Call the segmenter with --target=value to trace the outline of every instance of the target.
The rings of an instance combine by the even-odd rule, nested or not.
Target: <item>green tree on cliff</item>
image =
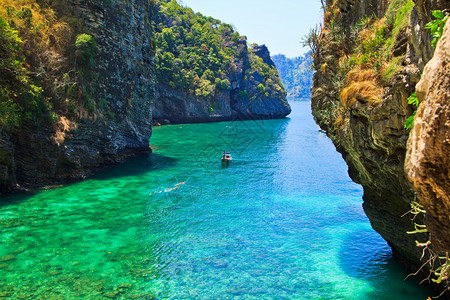
[[[186,7],[182,7],[177,1],[159,1],[156,5],[153,22],[156,32],[155,37],[157,45],[157,49],[155,58],[157,79],[160,83],[204,99],[212,99],[218,92],[229,90],[231,86],[229,76],[243,70],[243,66],[239,64],[238,52],[247,47],[245,37],[240,36],[231,26],[211,17],[207,17]],[[261,96],[272,94],[284,93],[284,89],[281,84],[276,70],[271,68],[250,51],[250,61],[247,65],[260,72],[263,78],[262,85],[265,89]]]

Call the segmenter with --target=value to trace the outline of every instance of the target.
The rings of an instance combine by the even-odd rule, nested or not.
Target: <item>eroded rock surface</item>
[[[416,88],[416,93],[420,104],[417,111],[411,135],[408,141],[408,148],[405,165],[406,172],[417,193],[418,200],[424,207],[427,212],[425,222],[431,234],[431,240],[433,247],[436,251],[450,251],[450,19],[445,28],[444,33],[437,46],[434,56],[425,67],[422,77]]]
[[[72,0],[70,2],[76,17],[83,26],[83,32],[92,36],[98,44],[98,51],[95,58],[96,64],[85,71],[84,84],[90,91],[89,97],[94,105],[104,105],[103,113],[97,111],[89,113],[81,109],[77,111],[77,117],[70,120],[61,115],[54,126],[29,123],[12,132],[0,132],[0,193],[10,191],[18,187],[31,187],[69,180],[83,178],[102,166],[120,161],[127,157],[150,151],[149,144],[151,133],[151,103],[154,99],[155,89],[151,27],[148,21],[151,17],[147,1],[141,0],[123,1],[119,0],[96,4],[84,1]]]
[[[167,85],[160,84],[158,87],[158,96],[154,103],[153,110],[153,117],[156,123],[165,124],[164,120],[174,123],[186,123],[207,122],[240,119],[259,119],[282,118],[290,114],[291,109],[287,101],[285,92],[275,93],[271,92],[266,95],[258,89],[258,85],[264,83],[263,77],[260,71],[254,70],[251,67],[250,60],[259,57],[271,68],[276,68],[270,56],[269,51],[265,45],[258,46],[254,46],[249,54],[249,49],[247,46],[247,41],[243,39],[238,44],[231,46],[236,48],[237,54],[234,63],[236,66],[236,70],[227,74],[227,79],[231,85],[230,90],[218,90],[213,97],[214,98],[207,101],[180,89],[175,89]],[[209,105],[214,102],[214,108]]]
[[[449,8],[450,4],[445,1],[417,0],[404,28],[400,29],[394,37],[391,60],[400,62],[397,70],[389,80],[385,78],[375,80],[376,67],[368,70],[365,66],[354,69],[354,77],[361,81],[355,83],[369,88],[373,98],[366,97],[361,93],[356,93],[350,104],[342,102],[342,92],[350,80],[347,73],[342,74],[343,64],[359,45],[351,43],[355,26],[366,17],[376,16],[374,26],[381,23],[389,10],[390,1],[372,1],[341,0],[327,1],[328,5],[325,22],[329,24],[333,21],[338,27],[326,26],[320,35],[314,62],[316,70],[312,92],[312,110],[316,121],[327,133],[349,166],[349,174],[354,181],[361,184],[364,188],[363,207],[373,227],[391,246],[395,255],[415,272],[423,264],[421,260],[422,252],[416,245],[415,240],[426,241],[428,236],[406,234],[414,229],[410,216],[404,214],[411,210],[410,203],[416,194],[411,187],[404,171],[406,148],[409,132],[404,128],[405,120],[413,111],[413,107],[407,104],[407,99],[414,91],[424,67],[434,54],[430,44],[431,38],[429,32],[424,27],[427,22],[431,21],[431,10]],[[405,0],[401,5],[408,5]],[[423,221],[416,219],[418,223]]]

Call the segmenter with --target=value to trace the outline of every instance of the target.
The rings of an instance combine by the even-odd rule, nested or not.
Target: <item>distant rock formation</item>
[[[260,71],[252,68],[250,61],[260,57],[275,70],[275,66],[270,58],[270,54],[268,50],[265,46],[257,46],[261,49],[254,52],[252,47],[251,52],[249,53],[246,41],[245,40],[234,46],[237,51],[237,57],[234,62],[237,67],[235,72],[227,73],[227,79],[230,83],[230,90],[218,90],[208,102],[179,88],[174,88],[164,84],[159,84],[157,89],[158,95],[152,108],[154,123],[164,124],[168,121],[171,123],[192,123],[221,121],[239,119],[262,119],[283,118],[290,114],[291,109],[286,99],[286,95],[279,82],[280,91],[273,91],[263,92],[257,87],[261,84],[264,84],[264,79]]]
[[[278,70],[281,79],[287,93],[287,98],[300,99],[310,99],[311,95],[311,90],[313,75],[313,71],[311,68],[313,61],[311,54],[309,52],[302,56],[292,58],[288,58],[284,55],[280,54],[272,56],[272,58]]]
[[[266,45],[254,45],[249,48],[247,44],[247,38],[236,32],[232,26],[215,19],[196,13],[191,9],[180,5],[175,1],[161,2],[157,6],[154,18],[157,45],[156,58],[156,72],[158,83],[158,98],[154,101],[153,112],[154,123],[187,123],[242,119],[282,118],[289,114],[291,110],[286,98],[286,94]]]

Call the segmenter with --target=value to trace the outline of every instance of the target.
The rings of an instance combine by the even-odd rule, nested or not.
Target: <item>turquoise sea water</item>
[[[58,188],[0,198],[0,299],[165,299],[426,299],[428,291],[411,280],[403,281],[407,275],[393,259],[389,247],[372,229],[361,207],[362,189],[348,178],[346,165],[327,137],[319,132],[310,115],[309,102],[292,102],[293,112],[288,119],[165,126],[155,128],[151,142],[154,152],[105,171],[86,181]],[[221,165],[220,159],[223,149],[231,152],[233,160],[229,166]]]

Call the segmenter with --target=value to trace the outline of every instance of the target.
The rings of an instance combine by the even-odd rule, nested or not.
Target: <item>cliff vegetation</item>
[[[229,25],[210,17],[206,17],[173,1],[133,0],[109,0],[89,1],[67,0],[0,0],[0,193],[23,187],[32,187],[64,181],[84,178],[100,167],[121,161],[127,157],[151,151],[149,145],[153,122],[197,122],[236,119],[284,117],[291,112],[285,92],[266,46],[255,45],[249,48],[245,37],[240,35]]]
[[[2,63],[0,70],[1,79],[0,108],[2,115],[0,122],[4,129],[9,130],[20,127],[24,122],[49,125],[56,124],[60,115],[73,120],[87,115],[98,116],[104,112],[105,102],[93,97],[94,90],[91,85],[96,82],[99,76],[93,69],[97,52],[97,44],[94,37],[83,32],[87,28],[77,16],[75,11],[68,1],[62,0],[55,1],[33,0],[20,1],[6,0],[0,0],[0,24]]]
[[[115,162],[140,151],[149,151],[148,143],[151,131],[151,116],[150,105],[154,92],[153,52],[151,44],[153,34],[150,24],[152,2],[140,0],[124,1],[116,0],[89,2],[81,2],[73,0],[0,0],[0,193],[22,186],[34,186],[77,178],[83,178],[102,165]]]
[[[174,122],[189,122],[225,119],[238,115],[245,118],[262,116],[266,117],[275,116],[281,117],[287,115],[290,110],[286,100],[286,93],[266,47],[253,46],[249,48],[245,36],[241,36],[232,26],[211,17],[207,17],[195,12],[190,8],[181,6],[176,0],[171,1],[161,1],[157,3],[152,21],[156,32],[155,36],[157,49],[155,58],[157,79],[160,86],[160,97],[155,103],[154,117],[158,120],[168,119]],[[261,111],[259,107],[270,106],[271,101],[274,105]],[[181,98],[189,99],[184,102]],[[251,102],[246,103],[247,99]]]
[[[70,43],[73,39],[74,32],[68,23],[58,19],[54,10],[47,5],[41,5],[33,0],[23,1],[1,0],[0,5],[0,51],[1,55],[0,78],[0,108],[1,116],[0,121],[2,128],[10,130],[18,127],[24,122],[30,121],[39,122],[54,122],[57,116],[56,111],[64,110],[69,104],[58,93],[71,81],[67,58],[63,55],[74,47]]]
[[[436,49],[434,56],[427,64],[421,79],[416,87],[417,103],[418,108],[412,126],[411,134],[408,140],[407,154],[405,162],[405,171],[416,192],[417,201],[413,207],[420,208],[422,214],[426,215],[424,222],[419,228],[430,233],[430,240],[420,246],[431,255],[426,263],[432,271],[432,280],[438,283],[445,283],[449,291],[450,261],[449,257],[450,247],[450,201],[449,197],[450,191],[449,179],[450,175],[449,163],[450,155],[449,135],[450,105],[449,98],[450,88],[448,78],[450,71],[450,55],[448,51],[450,44],[450,20],[442,11],[433,11],[434,20],[425,27],[430,28],[433,37],[432,44]]]

